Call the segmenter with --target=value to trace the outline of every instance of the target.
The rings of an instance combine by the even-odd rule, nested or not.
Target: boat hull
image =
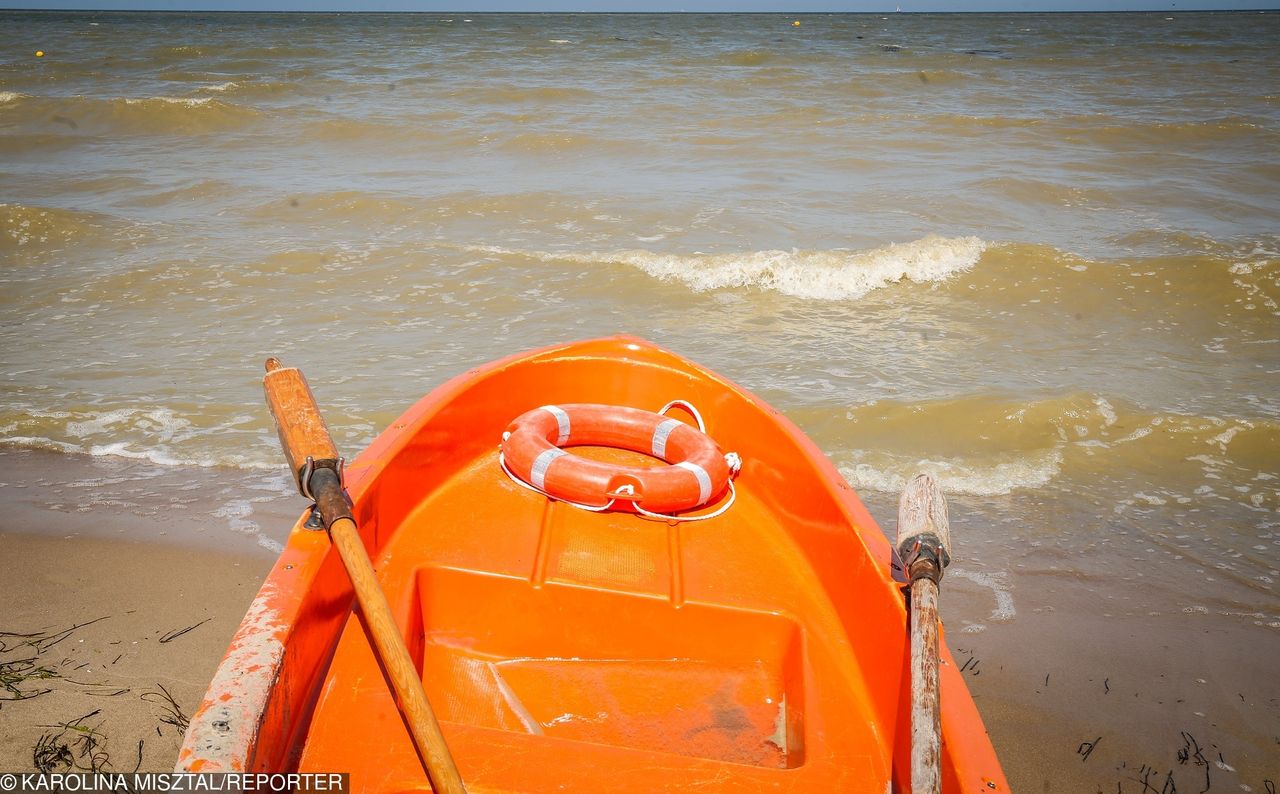
[[[906,615],[901,587],[891,576],[891,547],[856,495],[821,452],[777,410],[717,375],[640,339],[616,337],[542,349],[475,369],[435,389],[402,416],[347,468],[347,484],[361,533],[461,773],[471,791],[643,791],[684,790],[906,791],[910,762]],[[362,625],[345,573],[324,532],[306,529],[300,520],[228,652],[188,733],[179,769],[350,772],[352,788],[365,791],[420,790],[429,786]],[[686,524],[648,520],[628,512],[589,513],[530,491],[507,478],[496,461],[500,434],[515,416],[542,404],[591,402],[655,409],[676,398],[698,406],[717,444],[742,456],[736,503],[721,516]],[[945,647],[941,672],[944,791],[1008,791],[977,711]],[[577,447],[574,452],[616,463],[637,464],[635,453]]]

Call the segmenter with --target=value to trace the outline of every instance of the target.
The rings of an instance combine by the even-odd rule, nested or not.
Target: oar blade
[[[266,364],[267,373],[263,380],[265,395],[276,425],[281,445],[296,480],[300,479],[309,458],[318,463],[323,462],[336,469],[339,455],[307,382],[300,369],[283,367],[278,359],[270,358]]]
[[[896,545],[904,566],[909,574],[914,563],[923,559],[931,561],[936,568],[938,578],[950,560],[951,541],[947,503],[940,486],[932,474],[920,473],[908,482],[901,495],[899,505]]]

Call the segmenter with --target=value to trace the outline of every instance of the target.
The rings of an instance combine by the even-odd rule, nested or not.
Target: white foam
[[[21,93],[10,91],[0,91],[0,104],[6,104],[26,97],[27,95]]]
[[[145,461],[165,467],[231,468],[255,471],[274,471],[279,469],[279,464],[250,459],[242,455],[223,455],[207,458],[193,458],[176,455],[164,448],[133,449],[132,442],[120,441],[104,444],[77,444],[38,436],[0,436],[0,445],[30,449],[43,449],[72,454],[85,454],[95,457],[112,457]]]
[[[926,460],[893,463],[886,466],[876,466],[863,462],[839,467],[840,472],[855,489],[865,489],[893,493],[899,493],[910,478],[921,472],[927,472],[934,476],[945,493],[985,496],[1006,495],[1017,489],[1034,489],[1048,484],[1061,471],[1062,453],[1055,450],[1025,459],[988,464]]]
[[[257,523],[249,519],[253,512],[253,500],[247,499],[240,499],[227,502],[214,511],[213,516],[228,519],[229,526],[233,531],[243,534],[255,534],[261,529]]]
[[[231,530],[240,534],[256,537],[257,544],[278,554],[283,551],[283,546],[278,542],[263,533],[259,524],[250,518],[254,511],[254,504],[271,502],[277,496],[274,494],[270,496],[230,500],[218,508],[213,514],[217,517],[228,519],[228,525]]]
[[[219,92],[224,92],[239,87],[239,83],[232,81],[222,83],[204,86],[200,90]]]
[[[1105,422],[1105,426],[1109,427],[1117,422],[1118,418],[1112,405],[1104,397],[1096,397],[1094,402]]]
[[[131,105],[142,104],[152,102],[161,102],[171,104],[178,104],[193,107],[207,104],[213,101],[213,97],[150,97],[148,98],[124,98],[125,103]]]
[[[162,440],[171,440],[176,432],[191,427],[190,421],[176,416],[171,410],[162,408],[148,411],[140,409],[118,409],[91,416],[81,421],[66,422],[67,433],[78,439],[84,439],[90,436],[108,432],[109,428],[130,420],[135,428],[151,431],[157,431]]]
[[[59,420],[51,428],[48,423],[19,421],[0,429],[0,445],[55,450],[60,452],[146,461],[164,467],[236,468],[244,470],[276,470],[279,465],[269,458],[225,452],[200,456],[199,451],[207,448],[202,439],[209,436],[218,436],[233,428],[252,422],[252,417],[245,415],[232,417],[216,426],[202,427],[171,409],[161,407],[152,409],[122,408],[77,413],[30,410],[27,415],[33,420]]]
[[[257,541],[258,545],[271,552],[278,555],[284,552],[284,545],[264,535],[258,535]]]
[[[83,451],[79,446],[42,437],[22,436],[12,436],[0,438],[0,444],[32,449],[44,449],[70,453]]]
[[[632,266],[660,280],[680,282],[696,292],[733,288],[755,288],[811,300],[856,300],[873,291],[904,280],[920,283],[940,282],[974,267],[989,244],[976,237],[945,238],[931,235],[920,240],[858,251],[841,249],[821,250],[771,250],[721,254],[664,254],[641,249],[583,254],[521,251],[491,247],[477,247],[472,250],[511,255],[524,255],[535,259],[593,264],[602,262]]]
[[[1247,422],[1243,426],[1239,425],[1229,428],[1221,434],[1212,438],[1210,442],[1219,446],[1224,451],[1238,433],[1250,426]]]
[[[991,620],[1001,622],[1011,620],[1017,615],[1011,591],[1007,583],[1007,574],[1002,572],[994,574],[983,573],[952,566],[947,569],[947,575],[966,579],[980,586],[991,590],[995,600],[995,606],[990,615]]]
[[[1124,437],[1117,440],[1113,443],[1118,444],[1133,441],[1149,436],[1153,431],[1152,426],[1137,428],[1131,433]]]

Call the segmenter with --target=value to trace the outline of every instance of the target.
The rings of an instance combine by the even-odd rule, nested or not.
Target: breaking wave
[[[167,467],[233,468],[251,470],[271,470],[275,468],[267,454],[251,454],[262,449],[270,450],[269,441],[264,448],[264,435],[253,415],[227,415],[226,410],[178,411],[164,406],[149,409],[133,408],[65,410],[52,411],[36,409],[0,412],[0,446],[34,449],[145,461]],[[222,441],[234,436],[240,449],[250,448],[250,454],[213,451],[210,447],[226,445],[207,443],[211,435]]]
[[[938,460],[902,458],[887,461],[861,462],[839,466],[839,471],[855,489],[896,493],[901,491],[912,477],[921,472],[931,473],[946,493],[980,496],[1004,496],[1016,490],[1040,488],[1050,483],[1060,473],[1063,457],[1060,451],[1050,451],[1018,459],[1001,462],[992,461]]]
[[[252,108],[223,101],[211,97],[180,97],[168,96],[103,98],[90,96],[46,97],[4,92],[0,97],[0,104],[21,109],[24,113],[18,118],[17,127],[45,133],[106,135],[115,134],[148,135],[217,133],[240,128],[259,118],[260,113]]]
[[[632,266],[661,281],[681,283],[696,292],[740,288],[764,290],[810,300],[856,300],[873,291],[905,280],[917,283],[940,282],[974,267],[989,244],[976,237],[947,238],[931,236],[911,242],[891,244],[869,250],[772,250],[738,253],[665,254],[642,250],[582,254],[554,252],[530,252],[491,247],[473,247],[474,251],[527,257],[544,261],[564,261],[585,264],[614,264]]]
[[[796,418],[828,448],[845,478],[857,489],[898,493],[913,474],[924,471],[935,475],[945,492],[978,496],[998,496],[1060,484],[1077,492],[1099,491],[1097,484],[1105,481],[1114,494],[1127,494],[1114,503],[1119,507],[1227,500],[1264,513],[1280,507],[1280,494],[1273,450],[1280,444],[1280,423],[1266,420],[1147,411],[1133,404],[1078,392],[1027,402],[988,395],[919,402],[880,401],[834,413],[813,408],[798,412]]]

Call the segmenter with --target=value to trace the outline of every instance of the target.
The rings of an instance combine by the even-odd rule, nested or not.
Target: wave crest
[[[190,407],[182,411],[169,407],[99,409],[86,407],[72,410],[49,411],[38,409],[0,411],[0,447],[50,450],[64,453],[140,460],[167,467],[234,468],[249,470],[271,470],[277,467],[256,456],[210,449],[203,441],[210,435],[229,434],[257,439],[260,435],[253,416]]]
[[[1061,487],[1083,498],[1098,498],[1100,481],[1134,495],[1130,503],[1150,505],[1229,499],[1252,509],[1272,511],[1280,504],[1280,490],[1276,486],[1274,449],[1280,448],[1280,423],[1269,420],[1154,412],[1123,400],[1077,392],[1028,401],[981,394],[955,399],[912,402],[882,401],[836,411],[812,408],[797,413],[796,418],[833,450],[840,471],[854,488],[898,493],[912,475],[922,471],[934,474],[946,492],[978,496],[1006,495],[1016,490]]]
[[[491,253],[526,256],[546,261],[566,261],[587,264],[603,263],[629,265],[663,281],[681,283],[696,292],[734,288],[758,289],[810,300],[856,300],[875,290],[906,280],[918,283],[940,282],[973,268],[989,244],[976,237],[946,238],[932,235],[916,241],[891,244],[868,250],[774,250],[718,254],[664,254],[641,249],[589,254],[526,252],[488,247],[475,249]]]
[[[1018,489],[1035,489],[1049,484],[1060,472],[1063,459],[1062,453],[1054,450],[1013,460],[984,462],[974,461],[943,461],[903,459],[888,463],[881,461],[874,464],[861,462],[839,467],[839,471],[855,489],[896,493],[901,491],[912,477],[921,472],[927,472],[933,475],[945,493],[979,496],[994,496],[1007,495]]]
[[[212,96],[196,97],[155,96],[143,97],[107,97],[75,96],[65,97],[31,96],[6,92],[0,95],[0,104],[20,106],[24,111],[15,121],[15,129],[48,135],[51,129],[62,135],[146,135],[215,133],[241,128],[260,118],[261,113],[253,108],[216,99]]]

